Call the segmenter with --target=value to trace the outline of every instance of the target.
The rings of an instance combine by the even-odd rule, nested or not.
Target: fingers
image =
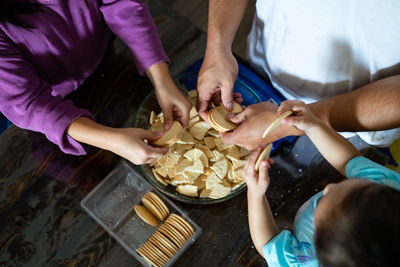
[[[190,113],[191,105],[186,106],[182,104],[180,104],[182,105],[177,107],[178,109],[176,112],[175,116],[181,123],[183,128],[186,129],[187,125],[188,126],[190,119]]]
[[[291,110],[296,112],[297,111],[303,110],[306,108],[306,104],[304,102],[297,100],[292,100],[290,101],[286,100],[288,101],[283,101],[280,105],[277,111],[278,116],[279,115],[287,111]]]
[[[146,149],[147,155],[149,159],[157,159],[161,157],[166,153],[168,152],[168,148],[166,147],[154,147],[150,145],[147,145]]]
[[[281,122],[284,124],[291,126],[295,126],[299,123],[303,122],[303,118],[301,118],[293,116],[290,116],[286,118]]]
[[[259,183],[260,187],[267,186],[269,185],[269,181],[270,181],[268,173],[268,170],[270,167],[269,163],[267,161],[263,160],[260,165],[259,171],[258,175],[259,173],[258,185]]]
[[[259,144],[249,143],[250,142],[244,143],[240,140],[242,140],[243,131],[241,127],[239,126],[238,128],[233,131],[229,132],[221,132],[220,135],[222,140],[225,144],[232,145],[237,145],[243,147],[248,150],[251,151],[255,149]]]
[[[262,151],[265,146],[259,146],[258,148],[251,153],[250,154],[246,162],[244,169],[245,176],[248,176],[253,177],[256,175],[255,168],[255,164],[258,158]]]
[[[221,96],[222,102],[225,108],[229,111],[231,111],[233,108],[233,84],[231,84],[227,82],[227,83],[221,85]]]
[[[169,130],[172,124],[173,118],[173,112],[172,108],[168,108],[164,110],[163,109],[164,117],[164,123],[163,127],[164,131],[165,131]]]
[[[235,102],[239,103],[239,104],[243,102],[243,99],[241,94],[239,93],[233,93],[233,97]]]
[[[208,122],[208,109],[211,98],[211,95],[202,96],[202,95],[199,90],[198,92],[197,107],[197,109],[199,114],[202,119]]]
[[[248,113],[245,109],[244,111],[241,112],[236,114],[232,113],[228,113],[226,116],[226,118],[236,124],[240,124],[245,120]]]
[[[162,137],[163,133],[164,132],[153,132],[142,129],[138,129],[140,138],[143,139],[145,139],[149,141],[153,141],[157,140]]]
[[[222,101],[222,98],[220,90],[219,92],[215,93],[212,98],[212,102],[216,105],[220,105]],[[241,103],[243,102],[243,99],[240,93],[234,93],[233,96],[234,101],[240,104]]]

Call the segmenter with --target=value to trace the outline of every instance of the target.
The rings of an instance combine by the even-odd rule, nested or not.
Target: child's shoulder
[[[356,157],[352,159],[347,163],[346,168],[346,176],[349,178],[361,178],[371,180],[378,183],[390,186],[400,191],[400,174],[373,161],[364,157],[360,156],[361,157]]]

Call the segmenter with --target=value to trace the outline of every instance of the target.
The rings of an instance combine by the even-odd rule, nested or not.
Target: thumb
[[[148,145],[146,148],[146,149],[148,152],[148,156],[151,158],[159,158],[164,155],[164,154],[168,152],[168,147],[155,147]]]
[[[141,134],[141,138],[145,139],[149,141],[154,141],[160,139],[164,133],[162,132],[157,132],[145,131]]]
[[[201,97],[200,93],[199,96],[197,100],[197,110],[200,116],[203,120],[208,121],[208,108],[210,101],[210,99]]]
[[[238,133],[237,130],[233,130],[235,131],[227,132],[220,133],[221,138],[224,143],[229,145],[234,144],[238,145],[237,138]]]
[[[233,107],[233,87],[229,84],[230,85],[226,84],[228,85],[223,85],[221,88],[221,96],[222,102],[224,106],[228,111],[232,111]]]
[[[259,174],[259,181],[260,185],[269,185],[269,181],[270,181],[268,173],[269,163],[268,165],[267,161],[263,160],[260,165]]]
[[[169,130],[172,124],[173,119],[173,115],[172,108],[168,108],[168,109],[164,111],[164,121],[163,130],[165,131]]]
[[[244,111],[240,113],[228,113],[226,116],[226,118],[236,124],[240,124],[241,123],[245,120],[246,116],[246,112]]]
[[[304,121],[305,120],[301,117],[291,116],[286,118],[281,122],[284,124],[291,126],[293,126],[299,129],[300,131],[301,126]]]

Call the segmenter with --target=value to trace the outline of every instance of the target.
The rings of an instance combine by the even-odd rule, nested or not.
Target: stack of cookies
[[[176,214],[170,214],[168,218],[165,221],[153,234],[142,246],[137,249],[137,252],[151,264],[157,267],[160,266],[164,266],[178,251],[189,239],[194,233],[194,229],[185,219],[180,216]]]
[[[180,137],[182,133],[182,125],[177,121],[173,121],[171,128],[163,134],[163,136],[159,139],[153,142],[154,145],[162,147],[169,147],[173,145]],[[162,122],[161,124],[153,125],[149,130],[155,132],[162,131],[163,127],[163,126]]]
[[[208,114],[208,120],[212,127],[216,130],[220,132],[225,132],[233,130],[237,128],[237,125],[226,119],[226,115],[227,115],[229,111],[228,112],[222,104],[218,106],[211,109]],[[234,106],[232,112],[233,113],[240,113],[242,110],[241,106],[238,103],[234,102]]]
[[[148,192],[143,196],[142,201],[145,207],[139,205],[135,205],[135,210],[139,217],[143,219],[147,223],[154,226],[158,226],[158,218],[161,222],[165,219],[164,223],[160,226],[142,246],[137,249],[137,252],[147,261],[152,265],[157,267],[165,265],[189,239],[194,234],[194,230],[190,223],[182,217],[176,214],[171,214],[168,208],[162,199],[153,192]]]
[[[169,214],[170,213],[168,208],[165,203],[161,200],[161,198],[154,193],[149,191],[145,195],[142,199],[142,201],[145,207],[161,221],[163,221]]]

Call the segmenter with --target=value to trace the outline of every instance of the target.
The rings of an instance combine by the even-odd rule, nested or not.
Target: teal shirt
[[[283,267],[287,266],[294,267],[300,266],[305,267],[318,267],[318,262],[314,247],[314,224],[313,220],[314,214],[318,201],[322,196],[322,192],[319,192],[302,205],[296,215],[294,225],[294,233],[287,230],[282,231],[267,243],[263,248],[263,254],[265,259],[270,267],[278,266]],[[400,174],[393,171],[364,157],[356,157],[349,161],[346,167],[346,176],[349,178],[364,178],[375,182],[381,184],[390,186],[400,191]]]

